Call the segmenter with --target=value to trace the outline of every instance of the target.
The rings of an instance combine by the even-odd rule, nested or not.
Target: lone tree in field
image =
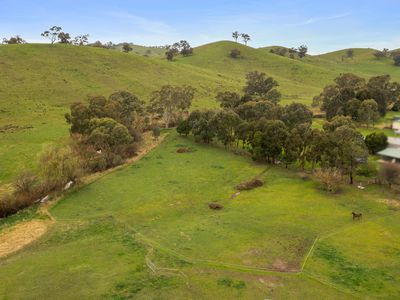
[[[53,26],[48,30],[44,31],[41,35],[42,36],[49,39],[52,45],[53,44],[58,40],[58,35],[61,33],[62,27],[57,26]]]
[[[301,45],[297,50],[297,51],[299,58],[301,58],[305,57],[308,51],[308,47],[305,45]]]
[[[234,37],[234,39],[236,43],[238,39],[240,35],[241,34],[237,31],[234,31],[232,34],[233,39]]]
[[[2,43],[5,44],[25,44],[26,42],[26,41],[22,39],[19,35],[14,36],[16,37],[10,37],[9,39],[5,38],[4,37]]]
[[[246,46],[248,42],[248,41],[252,40],[251,39],[249,34],[243,33],[241,35],[242,39],[245,44]]]
[[[60,32],[57,37],[59,42],[60,43],[65,44],[69,44],[71,40],[71,38],[69,34],[70,33]]]
[[[128,43],[123,43],[122,48],[123,52],[127,53],[132,51],[133,50],[132,46]]]
[[[159,90],[153,93],[150,101],[149,110],[150,112],[162,115],[164,122],[166,128],[168,128],[171,122],[177,115],[181,114],[188,109],[191,105],[192,101],[194,97],[195,89],[189,86],[185,86],[181,87],[177,86],[165,85]]]

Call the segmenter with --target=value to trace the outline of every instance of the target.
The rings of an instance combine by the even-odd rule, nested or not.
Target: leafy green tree
[[[384,133],[380,132],[374,132],[370,134],[368,134],[365,138],[365,143],[368,149],[370,154],[375,154],[380,151],[385,149],[388,145],[388,139],[386,135]]]
[[[183,86],[181,87],[177,86],[165,85],[159,90],[153,93],[150,101],[149,110],[154,113],[162,115],[165,123],[165,127],[168,128],[171,122],[177,114],[182,113],[188,109],[191,105],[192,101],[194,97],[195,89],[189,86]]]
[[[16,37],[10,37],[9,39],[5,38],[3,38],[3,44],[25,44],[26,42],[26,41],[22,39],[19,35],[14,36]]]
[[[282,155],[284,148],[288,135],[288,131],[285,124],[279,120],[264,120],[259,122],[257,126],[253,140],[251,141],[253,150],[253,158],[257,160],[264,160],[270,163],[275,163]]]
[[[345,103],[343,111],[344,111],[344,115],[349,116],[353,119],[351,120],[358,121],[359,119],[359,112],[361,105],[362,102],[359,100],[355,98],[350,100],[346,103]]]
[[[178,123],[177,130],[177,132],[181,135],[187,136],[190,133],[191,129],[190,123],[189,120],[186,119],[186,120],[181,119]]]
[[[352,128],[347,126],[341,126],[334,131],[331,136],[332,140],[336,143],[335,148],[331,149],[330,155],[334,156],[336,159],[334,168],[335,167],[341,170],[345,174],[349,174],[350,184],[353,184],[353,175],[358,166],[362,163],[366,162],[368,157],[368,153],[363,136],[359,132]]]
[[[289,133],[285,149],[287,153],[291,158],[293,162],[299,160],[302,169],[304,170],[306,161],[308,156],[308,152],[310,151],[313,134],[313,130],[311,128],[311,123],[305,123],[301,124],[297,124]]]
[[[246,46],[247,44],[251,39],[250,35],[245,33],[242,33],[241,35],[242,39],[245,44]]]
[[[385,115],[389,104],[395,101],[399,97],[400,93],[400,84],[396,83],[390,81],[390,75],[380,75],[382,76],[371,77],[367,84],[368,97],[364,99],[371,99],[375,100],[378,105],[379,112],[381,116]]]
[[[71,38],[69,34],[70,33],[60,32],[58,35],[58,39],[59,43],[65,44],[69,44],[71,40]]]
[[[271,77],[267,77],[265,73],[256,71],[255,71],[248,73],[246,76],[246,84],[244,88],[244,91],[246,95],[254,97],[254,96],[263,97],[267,96],[268,93],[274,88],[278,86],[278,83]]]
[[[70,132],[72,133],[87,134],[89,131],[89,123],[92,116],[90,111],[88,107],[85,105],[81,103],[73,103],[70,107],[70,113],[65,114],[65,116],[67,123],[71,125]]]
[[[224,91],[226,92],[219,92],[216,97],[216,100],[221,104],[219,105],[223,108],[229,109],[233,109],[240,105],[241,103],[241,97],[238,93],[234,92]]]
[[[374,125],[377,121],[378,121],[380,117],[378,109],[378,105],[374,100],[370,99],[371,100],[364,100],[361,104],[358,113],[358,118],[360,122],[366,124],[368,128],[370,124]]]
[[[179,43],[179,51],[182,56],[188,56],[193,55],[193,49],[190,45],[186,40],[181,40]]]
[[[303,104],[294,102],[289,105],[287,105],[284,109],[282,117],[282,121],[289,127],[287,128],[294,128],[296,125],[305,123],[310,124],[312,123],[312,119],[313,113]]]
[[[234,37],[234,39],[236,43],[238,39],[240,35],[241,34],[237,31],[234,31],[232,34],[233,39]]]
[[[280,118],[282,114],[282,110],[281,106],[276,105],[269,101],[252,101],[244,103],[238,106],[235,110],[242,119],[248,121],[253,121],[258,120],[262,118],[269,120],[275,120]]]
[[[191,121],[193,125],[192,130],[193,135],[198,139],[202,140],[203,142],[208,144],[212,141],[216,134],[216,129],[214,125],[214,121],[215,111],[211,110],[201,111],[197,111]]]
[[[236,139],[237,126],[241,123],[241,119],[235,112],[226,110],[221,110],[215,114],[213,122],[215,127],[215,131],[217,139],[223,143],[225,147],[231,145]]]
[[[178,47],[179,47],[179,45],[175,43],[174,45],[168,45],[166,46],[166,50],[165,55],[167,60],[169,61],[173,61],[176,56],[178,55],[180,51]]]
[[[122,44],[122,49],[124,53],[128,53],[132,51],[133,50],[132,46],[128,43],[127,44],[126,42]]]
[[[83,35],[79,35],[74,38],[73,43],[74,45],[81,46],[87,45],[89,41],[89,34],[85,34]],[[103,47],[103,46],[100,41],[101,47]]]
[[[145,110],[144,102],[135,95],[127,91],[117,91],[109,96],[108,101],[106,105],[107,116],[112,117],[120,123],[124,125],[129,129],[131,128],[135,120],[135,116],[139,114],[143,114]]]
[[[55,40],[56,42],[58,38],[60,33],[61,33],[62,28],[58,26],[53,26],[48,30],[44,31],[41,35],[42,36],[49,39],[52,45],[53,43],[54,45]]]
[[[90,127],[89,138],[89,142],[98,148],[106,151],[115,147],[120,146],[125,146],[129,144],[133,141],[131,137],[127,128],[113,119],[109,118],[94,118],[90,120],[89,127]]]
[[[342,126],[345,126],[355,129],[355,125],[350,116],[337,116],[331,119],[331,120],[324,123],[323,128],[326,132],[333,132],[338,128]]]
[[[329,85],[325,87],[322,93],[318,96],[322,102],[321,109],[326,112],[327,120],[331,119],[337,115],[346,115],[348,108],[348,102],[354,99],[363,100],[371,98],[369,94],[369,91],[364,79],[353,74],[347,73],[348,74],[343,74],[336,78],[333,85]]]
[[[305,45],[301,45],[297,50],[297,51],[299,58],[301,58],[305,57],[308,51],[308,47]]]

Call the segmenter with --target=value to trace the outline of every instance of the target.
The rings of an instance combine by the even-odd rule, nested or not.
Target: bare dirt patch
[[[299,271],[298,268],[290,264],[286,261],[278,258],[277,260],[276,258],[272,265],[272,269],[277,271],[284,272],[295,272]]]
[[[45,220],[32,220],[26,222],[20,223],[15,226],[0,233],[0,258],[7,256],[21,249],[27,245],[34,241],[43,235],[47,230],[52,221]]]
[[[391,208],[396,210],[400,210],[400,200],[390,199],[380,199],[377,201],[383,203],[387,205]]]

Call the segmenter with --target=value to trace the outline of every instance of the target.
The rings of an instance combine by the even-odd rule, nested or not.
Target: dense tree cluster
[[[308,51],[308,47],[306,45],[302,45],[297,48],[291,47],[293,48],[277,47],[270,49],[270,52],[274,54],[282,56],[286,56],[288,53],[289,58],[290,58],[294,59],[296,55],[301,59],[301,58],[305,57]]]
[[[334,80],[334,84],[326,86],[323,91],[316,99],[322,104],[321,109],[326,112],[327,119],[331,119],[335,116],[339,115],[350,116],[353,120],[367,125],[374,124],[380,116],[385,115],[389,105],[393,104],[400,97],[400,85],[395,82],[391,82],[389,75],[385,75],[373,77],[366,81],[365,79],[353,74],[348,73],[341,75]]]
[[[17,35],[13,37],[8,38],[10,39],[4,38],[3,37],[2,43],[5,44],[25,44],[26,42],[26,41],[22,39],[19,35]]]
[[[336,169],[349,176],[350,181],[352,184],[354,173],[358,166],[367,161],[368,152],[363,137],[356,129],[350,117],[340,116],[334,117],[330,122],[326,122],[322,130],[311,128],[312,112],[304,105],[300,103],[293,103],[284,107],[270,100],[264,98],[277,84],[273,79],[262,76],[256,71],[247,76],[248,81],[244,89],[246,95],[242,96],[233,92],[222,92],[217,95],[217,99],[220,103],[222,110],[215,110],[193,111],[186,120],[181,120],[178,125],[177,130],[181,135],[187,135],[191,132],[197,140],[206,143],[216,140],[225,146],[240,145],[251,153],[254,160],[275,163],[280,162],[288,166],[297,162],[303,169],[307,164],[313,168],[318,165],[326,169]]]
[[[66,115],[66,120],[71,126],[70,131],[74,138],[80,142],[82,149],[82,153],[93,158],[88,161],[88,168],[95,171],[104,169],[122,163],[124,159],[134,154],[136,147],[136,143],[140,137],[141,117],[145,111],[144,103],[134,95],[126,91],[120,91],[110,95],[108,98],[101,96],[95,96],[89,98],[88,104],[80,103],[75,103],[71,105],[71,112]]]
[[[245,45],[247,45],[247,44],[251,39],[250,35],[246,33],[239,33],[238,31],[234,31],[232,34],[232,36],[236,43],[238,41],[239,37],[241,37]]]
[[[166,59],[170,61],[171,61],[179,54],[183,56],[189,56],[193,54],[193,49],[190,45],[186,40],[182,40],[179,42],[177,42],[171,45],[167,45],[166,47],[167,51],[165,53]]]
[[[56,42],[64,44],[72,44],[80,46],[87,45],[89,36],[90,35],[86,34],[79,35],[74,38],[71,37],[69,33],[62,31],[62,27],[58,26],[52,26],[52,27],[42,33],[41,32],[41,36],[46,38],[50,40],[51,44],[53,44]]]
[[[187,111],[191,105],[195,93],[195,89],[190,86],[176,86],[166,85],[161,87],[161,89],[152,93],[149,106],[148,105],[147,110],[157,116],[161,116],[162,119],[166,128],[168,128],[171,124],[175,124],[178,119],[182,117],[184,113],[187,113]]]

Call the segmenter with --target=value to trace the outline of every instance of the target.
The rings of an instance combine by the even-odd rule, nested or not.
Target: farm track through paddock
[[[11,227],[7,227],[0,231],[0,259],[9,256],[34,242],[45,234],[50,226],[57,221],[50,212],[51,207],[55,205],[60,200],[66,196],[64,195],[60,195],[56,199],[40,204],[38,211],[39,215],[46,219],[35,219],[27,221],[19,222]],[[142,147],[136,156],[132,157],[123,165],[105,171],[100,173],[91,174],[83,178],[84,185],[91,183],[114,171],[132,164],[139,160],[160,144],[168,134],[164,134],[156,140],[148,133],[145,136]]]
[[[70,209],[75,210],[86,206],[85,202],[81,203],[79,207],[79,202],[74,202],[69,194],[65,200],[56,203],[62,205],[60,214],[60,207],[55,210],[52,207],[50,215],[56,219],[58,224],[63,224],[67,228],[79,227],[82,223],[84,228],[85,222],[89,224],[91,223],[102,222],[102,218],[106,217],[114,223],[118,224],[118,228],[125,228],[124,231],[133,243],[137,242],[143,246],[147,250],[145,255],[144,264],[149,271],[157,276],[161,276],[171,274],[175,274],[183,278],[187,277],[185,267],[177,267],[171,266],[162,262],[157,262],[157,258],[153,261],[153,251],[164,253],[169,257],[182,261],[186,263],[197,270],[208,270],[207,272],[214,270],[218,270],[218,272],[226,272],[231,271],[238,274],[233,276],[246,276],[244,274],[272,276],[279,278],[284,278],[292,280],[306,280],[303,278],[308,278],[323,285],[342,293],[358,299],[359,295],[341,287],[318,275],[313,273],[307,269],[309,259],[313,257],[313,251],[321,239],[323,240],[326,235],[333,236],[349,228],[357,227],[362,228],[359,226],[367,222],[354,222],[342,227],[338,230],[328,230],[319,234],[317,239],[313,239],[310,243],[309,247],[301,259],[300,265],[301,267],[299,271],[282,271],[272,270],[268,268],[262,268],[255,266],[233,263],[229,263],[229,257],[225,260],[216,260],[209,256],[205,257],[197,256],[195,252],[192,252],[188,255],[177,248],[171,247],[171,243],[167,243],[162,239],[158,239],[157,235],[149,234],[140,226],[140,222],[136,224],[123,219],[120,211],[112,211],[113,207],[109,207],[111,213],[104,215],[105,212],[93,210],[96,213],[87,215],[83,212],[81,221],[81,217],[70,214]],[[178,142],[173,139],[167,146],[163,143],[161,151],[153,154],[147,159],[140,162],[146,165],[146,169],[153,164],[158,167],[160,162],[165,163],[167,158],[172,158],[166,155],[176,156],[173,145]],[[217,199],[223,201],[224,206],[226,202],[232,201],[232,204],[239,204],[251,200],[250,204],[255,200],[254,195],[260,193],[260,190],[254,188],[254,191],[242,192],[235,201],[230,200],[229,195],[231,195],[234,185],[230,181],[228,186],[224,192],[223,200],[219,195]],[[288,175],[293,176],[288,178],[278,178],[278,174],[287,171],[274,168],[272,168],[272,174],[265,173],[266,168],[262,170],[258,169],[257,174],[241,179],[245,179],[256,177],[261,173],[268,177],[272,181],[267,181],[264,192],[268,192],[268,185],[272,185],[272,190],[275,190],[279,185],[277,187],[275,180],[287,180],[296,182],[296,180],[300,181],[296,176]],[[128,170],[124,170],[117,174],[110,173],[110,176],[94,176],[91,182],[96,186],[88,186],[88,190],[97,190],[101,185],[106,185],[111,188],[109,180],[110,177],[116,177],[118,183],[129,179],[122,177]],[[132,180],[137,180],[137,176],[143,176],[144,168],[139,173],[140,166],[131,169],[131,174],[136,174]],[[95,198],[96,202],[106,198],[106,211],[109,205],[108,201],[113,200],[107,195],[102,198]],[[210,170],[223,170],[223,163],[216,166],[214,162]],[[213,151],[218,151],[205,146],[195,144],[195,147],[203,148],[215,154]],[[179,156],[179,159],[191,162],[196,158],[190,157]],[[80,196],[81,192],[73,194],[79,195],[79,201],[83,201],[88,195]],[[65,215],[64,205],[71,206]],[[103,177],[106,182],[94,182]],[[131,196],[129,200],[130,205],[135,205]],[[209,210],[204,207],[204,212],[208,215]],[[379,217],[386,219],[387,215],[382,216],[377,216],[374,220]],[[123,203],[123,199],[117,196],[119,202]],[[201,151],[197,151],[192,154],[198,154],[202,155]],[[190,232],[184,231],[188,234],[194,238]],[[142,201],[136,204],[142,204],[145,202]],[[195,228],[198,224],[192,223]],[[368,216],[368,221],[372,220]],[[390,212],[390,216],[394,215]],[[259,224],[257,220],[255,224]],[[286,212],[283,209],[282,213]],[[170,209],[177,209],[172,207]],[[182,143],[180,138],[179,142]]]

